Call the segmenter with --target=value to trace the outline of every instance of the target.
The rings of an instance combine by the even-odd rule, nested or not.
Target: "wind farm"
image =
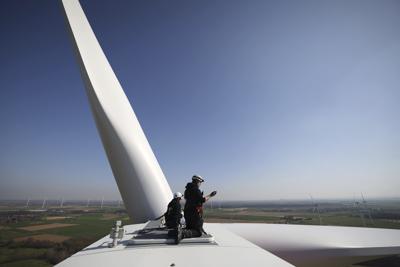
[[[103,198],[91,202],[90,206],[87,206],[87,200],[76,200],[63,198],[65,205],[61,206],[59,200],[48,199],[46,211],[42,209],[42,200],[31,199],[28,208],[23,200],[0,201],[0,237],[5,247],[0,249],[4,254],[7,249],[8,256],[0,260],[0,265],[24,266],[28,263],[33,263],[37,266],[51,266],[89,245],[104,235],[108,231],[115,220],[121,220],[125,225],[130,223],[128,215],[120,200],[103,200]],[[361,195],[356,200],[360,202],[367,201],[369,209],[354,210],[353,205],[353,199],[315,199],[289,200],[249,201],[222,201],[217,198],[205,208],[205,221],[211,223],[255,223],[301,225],[316,225],[362,227],[367,227],[393,229],[400,229],[400,199],[362,199]],[[400,262],[400,257],[389,257],[379,261],[369,262],[363,266],[397,266]],[[24,259],[19,258],[19,251],[27,251],[28,247],[30,252],[25,254]],[[59,246],[59,251],[51,250],[46,252],[47,248]],[[360,218],[360,211],[364,213],[365,221]],[[315,211],[317,202],[319,211]]]
[[[4,17],[7,38],[0,45],[5,54],[4,80],[5,97],[0,98],[4,128],[0,140],[4,153],[0,161],[0,266],[49,266],[68,267],[117,265],[122,266],[252,266],[299,267],[398,266],[400,249],[400,200],[398,194],[398,117],[398,77],[397,42],[400,5],[392,3],[332,3],[287,4],[268,2],[173,2],[166,3],[131,2],[95,3],[90,0],[61,0],[62,9],[56,12],[53,3],[20,5],[10,2]]]

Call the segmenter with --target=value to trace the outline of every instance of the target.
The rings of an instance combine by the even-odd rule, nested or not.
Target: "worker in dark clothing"
[[[186,200],[184,211],[184,215],[186,223],[186,228],[182,233],[182,238],[198,237],[202,235],[203,229],[203,204],[207,201],[212,197],[216,195],[216,191],[214,191],[210,194],[206,196],[203,196],[203,192],[201,192],[199,188],[201,184],[205,181],[201,176],[195,175],[192,178],[192,182],[187,184],[184,196]]]
[[[182,195],[180,192],[176,192],[173,199],[172,199],[168,205],[167,211],[164,215],[165,219],[165,223],[168,229],[169,228],[174,229],[178,228],[179,225],[180,227],[180,221],[182,217],[182,210],[180,202],[182,197]]]

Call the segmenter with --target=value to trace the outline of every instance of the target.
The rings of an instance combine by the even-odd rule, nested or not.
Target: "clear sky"
[[[311,194],[316,198],[350,197],[361,192],[370,197],[400,197],[400,1],[318,1],[238,1],[228,0],[114,1],[82,0],[82,5],[95,32],[138,117],[173,191],[182,190],[193,173],[200,174],[206,178],[205,190],[218,189],[218,199],[252,200],[306,198]],[[119,199],[119,194],[91,115],[59,1],[44,1],[3,0],[0,11],[0,121],[0,198],[94,198]]]

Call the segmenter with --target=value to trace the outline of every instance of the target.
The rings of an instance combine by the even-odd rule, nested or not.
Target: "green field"
[[[36,213],[21,209],[12,211],[6,209],[0,210],[3,219],[8,217],[15,212],[16,220],[11,222],[7,221],[0,224],[0,266],[34,266],[42,267],[52,266],[108,234],[115,221],[122,220],[123,224],[130,224],[125,211],[115,208],[98,209],[94,208],[88,210],[84,207],[68,207],[61,212],[55,208],[44,212]],[[253,207],[205,208],[204,217],[206,222],[219,222],[228,223],[232,222],[243,223],[266,223],[289,224],[319,225],[320,221],[317,213],[313,212],[311,205],[295,205],[291,206],[285,205],[281,207]],[[365,212],[363,219],[358,211],[339,204],[320,205],[320,213],[322,225],[341,226],[372,227],[400,229],[400,209],[395,204],[376,206],[370,210],[373,220],[371,221]],[[58,224],[71,224],[73,225],[49,229],[20,229],[24,227],[30,227],[35,226],[40,227]],[[373,266],[398,266],[396,265],[369,265]],[[35,239],[26,239],[31,236]],[[396,264],[400,261],[396,258]],[[62,241],[56,239],[61,237]]]
[[[237,210],[233,209],[216,209],[212,210],[210,209],[206,210],[204,215],[205,221],[214,222],[223,222],[225,223],[234,222],[275,223],[313,225],[320,225],[319,217],[311,212],[297,211],[283,211],[281,212],[261,210],[256,208],[250,208],[246,209]],[[378,228],[400,229],[400,220],[379,219],[373,218],[371,220],[366,216],[363,221],[359,215],[348,212],[325,212],[320,214],[322,223],[322,225],[339,226],[367,227]],[[292,219],[285,219],[285,216],[292,216],[298,220]]]
[[[0,266],[39,266],[51,266],[82,249],[88,245],[108,234],[113,224],[117,220],[122,220],[124,224],[130,223],[126,215],[117,215],[110,213],[113,211],[107,211],[105,214],[101,213],[75,214],[70,218],[55,220],[46,220],[47,214],[38,220],[30,221],[26,221],[10,224],[3,224],[0,230]],[[16,241],[17,238],[21,238],[29,236],[40,236],[44,234],[60,236],[68,238],[68,240],[61,242],[53,242],[53,240],[28,240]],[[70,226],[51,229],[47,229],[32,231],[23,230],[21,227],[54,224],[54,223],[75,224],[74,226]],[[106,215],[111,215],[109,219]]]

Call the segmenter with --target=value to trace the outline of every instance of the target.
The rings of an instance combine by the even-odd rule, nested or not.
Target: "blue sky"
[[[351,197],[361,192],[370,197],[400,197],[400,104],[400,1],[213,1],[114,1],[82,0],[82,5],[97,36],[138,117],[164,172],[174,191],[182,189],[193,173],[206,177],[205,190],[218,189],[220,200],[247,199],[251,200],[305,198],[311,193],[315,198]],[[39,1],[5,0],[0,11],[1,52],[0,79],[0,117],[2,124],[0,135],[0,198],[67,198],[118,199],[119,195],[91,115],[59,1]]]

